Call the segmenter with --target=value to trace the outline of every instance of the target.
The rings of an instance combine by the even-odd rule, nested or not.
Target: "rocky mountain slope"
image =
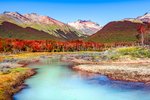
[[[21,14],[17,12],[5,12],[1,14],[0,15],[0,22],[2,26],[4,22],[8,22],[12,24],[10,25],[14,25],[14,24],[22,28],[26,28],[28,27],[37,31],[41,31],[45,33],[48,33],[50,37],[52,36],[58,38],[60,38],[64,40],[69,40],[76,39],[84,37],[84,36],[81,31],[76,30],[75,28],[71,27],[68,25],[64,23],[49,17],[50,16],[45,16],[39,15],[35,13],[27,14]],[[4,36],[5,35],[4,33],[6,32],[8,34],[5,30],[1,29],[0,32],[1,30],[0,36]],[[18,29],[14,28],[15,29],[9,31],[14,31]],[[29,32],[27,33],[32,35],[32,34],[32,32]],[[23,36],[26,38],[29,38],[25,36]],[[12,34],[16,34],[18,33],[14,33]],[[33,35],[37,35],[35,34],[33,34]],[[6,36],[5,36],[5,37],[9,38]],[[18,38],[20,37],[19,35]],[[36,37],[39,38],[41,37]],[[17,39],[17,36],[16,37]]]
[[[87,35],[91,35],[95,33],[101,29],[102,27],[98,24],[89,20],[80,20],[73,22],[67,24],[81,31],[85,34]]]

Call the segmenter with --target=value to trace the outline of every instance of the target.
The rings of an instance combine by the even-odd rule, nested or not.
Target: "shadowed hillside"
[[[42,31],[39,31],[35,29],[29,27],[23,28],[17,25],[13,24],[9,22],[3,22],[0,26],[0,37],[5,38],[16,38],[20,39],[35,40],[47,40],[45,39],[50,40],[63,40],[59,38],[58,38],[47,33]]]

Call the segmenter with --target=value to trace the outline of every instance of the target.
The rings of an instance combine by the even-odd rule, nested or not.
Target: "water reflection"
[[[104,75],[102,75],[90,73],[78,71],[78,75],[81,77],[83,77],[83,79],[87,81],[88,84],[93,84],[102,86],[106,86],[110,88],[124,90],[139,90],[150,91],[150,86],[148,85],[143,84],[145,83],[139,82],[135,82],[121,81],[113,80]]]

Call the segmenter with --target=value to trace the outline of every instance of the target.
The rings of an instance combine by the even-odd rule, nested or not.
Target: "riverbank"
[[[23,84],[24,80],[30,77],[35,74],[35,71],[32,69],[28,68],[16,67],[18,68],[14,68],[10,70],[12,71],[7,74],[2,74],[1,72],[0,77],[0,100],[12,100],[12,98],[13,94],[14,94],[22,89],[24,86]]]
[[[94,64],[84,64],[78,65],[73,67],[74,70],[87,72],[91,73],[102,74],[100,75],[105,75],[114,80],[128,81],[135,82],[143,82],[147,84],[149,84],[150,80],[150,65],[149,63],[137,64],[139,63],[132,64],[134,63],[123,63],[119,62],[121,63],[106,63],[105,65],[105,63],[93,65]]]
[[[7,55],[5,54],[1,54],[0,71],[0,100],[12,100],[12,96],[17,92],[24,88],[26,86],[22,83],[24,83],[24,80],[30,77],[36,73],[35,69],[28,68],[27,65],[34,63],[40,62],[39,61],[39,56],[44,54],[45,56],[45,53],[23,53],[21,54],[11,54]]]
[[[32,69],[28,67],[26,66],[30,64],[38,63],[43,59],[48,59],[46,58],[53,57],[55,55],[62,55],[67,53],[61,52],[56,53],[54,52],[27,52],[25,53],[12,54],[10,53],[1,53],[0,56],[0,100],[12,100],[12,96],[19,91],[25,87],[24,82],[24,80],[30,77],[36,73],[35,69]]]
[[[100,61],[98,60],[91,60],[81,59],[82,58],[78,57],[80,59],[75,58],[76,59],[72,59],[72,62],[79,64],[77,65],[72,68],[79,71],[83,71],[92,73],[96,73],[100,74],[105,75],[114,80],[130,81],[135,82],[143,82],[147,84],[149,84],[150,80],[150,53],[149,49],[140,48],[134,47],[130,47],[128,48],[119,48],[112,50],[106,51],[102,54],[101,54],[101,58],[103,58],[104,58],[103,60],[101,59]],[[98,58],[99,59],[100,59],[100,57]]]
[[[35,63],[37,63],[43,58],[50,56],[50,57],[55,54],[66,54],[61,52],[59,53],[42,52],[33,52],[35,53],[29,52],[25,52],[27,53],[10,54],[12,53],[0,53],[0,100],[12,100],[12,95],[19,91],[23,88],[25,87],[23,83],[24,83],[24,80],[30,77],[36,73],[36,71],[35,70],[28,67],[27,66],[27,65]]]

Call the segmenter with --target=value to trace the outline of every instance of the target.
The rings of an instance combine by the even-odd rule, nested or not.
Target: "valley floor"
[[[105,52],[59,52],[61,53],[51,52],[53,53],[47,52],[28,53],[12,54],[0,54],[0,100],[11,100],[11,96],[18,91],[23,88],[23,83],[25,79],[35,74],[35,70],[27,67],[28,64],[40,62],[39,61],[44,58],[45,59],[55,57],[59,55],[62,61],[66,62],[70,62],[74,64],[73,69],[77,70],[78,71],[84,71],[92,73],[96,73],[105,75],[115,80],[122,80],[126,81],[143,82],[149,85],[150,79],[150,54],[149,50],[141,49],[133,47],[129,48],[127,48],[104,51]],[[136,54],[134,53],[136,50]]]

